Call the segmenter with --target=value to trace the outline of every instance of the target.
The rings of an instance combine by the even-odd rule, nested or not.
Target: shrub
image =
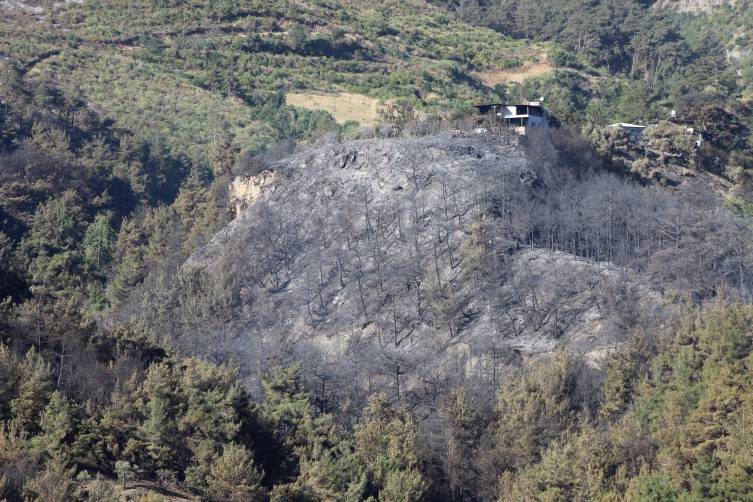
[[[569,51],[562,49],[557,48],[550,55],[550,59],[553,64],[558,67],[562,67],[579,68],[580,66],[577,59],[576,55]]]

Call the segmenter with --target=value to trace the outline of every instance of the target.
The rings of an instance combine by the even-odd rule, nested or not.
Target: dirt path
[[[160,484],[148,481],[140,481],[128,485],[122,494],[134,497],[146,494],[158,494],[166,502],[198,501],[199,499],[185,492],[179,491],[159,485]]]

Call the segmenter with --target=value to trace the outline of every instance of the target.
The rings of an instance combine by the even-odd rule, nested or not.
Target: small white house
[[[526,104],[515,105],[503,104],[490,104],[478,105],[475,107],[481,115],[487,116],[491,115],[501,122],[507,125],[513,129],[519,134],[524,135],[532,129],[545,129],[549,126],[547,113],[540,102],[530,102]]]

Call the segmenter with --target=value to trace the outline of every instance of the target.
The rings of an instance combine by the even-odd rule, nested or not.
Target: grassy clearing
[[[364,95],[352,93],[325,94],[300,92],[302,93],[286,93],[286,104],[311,110],[322,110],[327,112],[340,124],[350,121],[356,121],[363,125],[372,126],[378,122],[378,111],[382,102],[377,99]]]

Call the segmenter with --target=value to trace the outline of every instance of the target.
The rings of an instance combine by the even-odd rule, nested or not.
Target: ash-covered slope
[[[203,295],[214,308],[186,309],[185,315],[216,319],[198,329],[183,330],[175,342],[185,349],[237,361],[252,384],[266,365],[300,361],[324,400],[332,393],[340,395],[381,387],[397,395],[418,401],[455,382],[477,380],[494,388],[506,369],[527,357],[564,348],[584,354],[595,361],[626,338],[635,311],[654,309],[657,297],[623,270],[564,253],[527,247],[513,237],[526,232],[519,218],[511,219],[510,207],[525,205],[527,191],[537,181],[537,166],[530,165],[517,136],[445,134],[418,139],[363,141],[332,145],[300,153],[273,165],[271,170],[235,186],[248,197],[246,210],[186,262],[181,276],[194,278],[175,286],[185,297]]]

